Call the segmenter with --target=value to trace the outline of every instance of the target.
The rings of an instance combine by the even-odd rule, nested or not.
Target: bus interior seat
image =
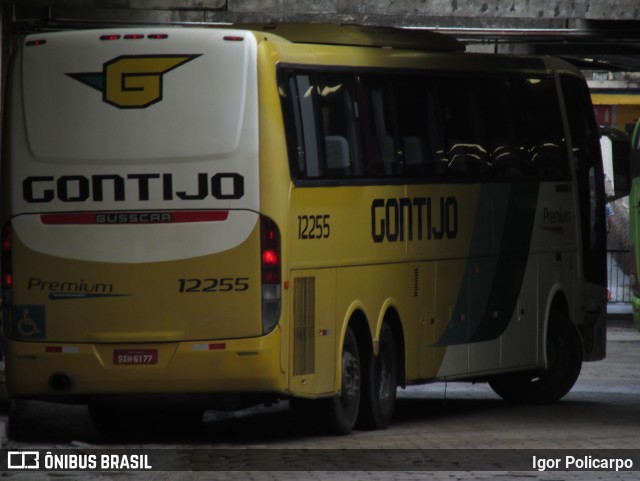
[[[483,175],[487,174],[490,170],[488,155],[485,149],[481,146],[477,144],[455,143],[450,149],[448,153],[449,163],[449,173],[454,176],[466,176]]]
[[[557,145],[553,143],[542,143],[532,147],[529,151],[531,156],[532,162],[537,172],[540,177],[556,177],[560,176],[564,173],[561,166],[565,164],[563,160],[562,149]]]
[[[410,174],[424,174],[426,170],[423,144],[423,140],[418,136],[406,136],[403,138],[404,148],[404,163],[406,172]]]
[[[491,163],[497,175],[502,177],[515,178],[523,177],[532,171],[532,164],[528,157],[526,149],[509,146],[511,145],[503,144],[498,146],[491,151],[490,158]]]
[[[345,137],[336,135],[325,136],[326,163],[330,175],[335,175],[340,174],[344,175],[348,174],[351,166],[350,162],[349,147],[348,141]]]

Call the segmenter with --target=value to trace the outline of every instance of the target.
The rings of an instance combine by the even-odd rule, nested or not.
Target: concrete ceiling
[[[305,21],[396,26],[433,29],[453,35],[467,44],[469,50],[556,55],[567,59],[586,70],[609,70],[640,71],[640,0],[634,0],[345,0],[3,0],[5,25],[10,22],[15,33],[36,29],[117,24],[166,23],[207,24],[219,22],[240,23],[257,23]]]

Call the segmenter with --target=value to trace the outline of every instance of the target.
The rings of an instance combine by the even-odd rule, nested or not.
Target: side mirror
[[[614,200],[629,195],[631,183],[631,146],[629,138],[626,134],[614,128],[607,127],[600,129],[600,141],[605,179],[605,192],[608,198]]]

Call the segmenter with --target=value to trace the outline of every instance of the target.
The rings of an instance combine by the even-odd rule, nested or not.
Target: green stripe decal
[[[535,218],[539,188],[539,182],[524,182],[520,183],[488,184],[481,187],[477,211],[467,264],[457,301],[447,327],[435,345],[442,346],[486,341],[498,338],[507,328],[514,312],[521,290],[526,270]]]

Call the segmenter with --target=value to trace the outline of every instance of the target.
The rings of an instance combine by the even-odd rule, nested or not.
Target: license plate
[[[156,349],[134,349],[132,350],[127,349],[123,350],[114,350],[113,355],[113,363],[116,365],[144,365],[157,364],[158,360],[158,354]]]

